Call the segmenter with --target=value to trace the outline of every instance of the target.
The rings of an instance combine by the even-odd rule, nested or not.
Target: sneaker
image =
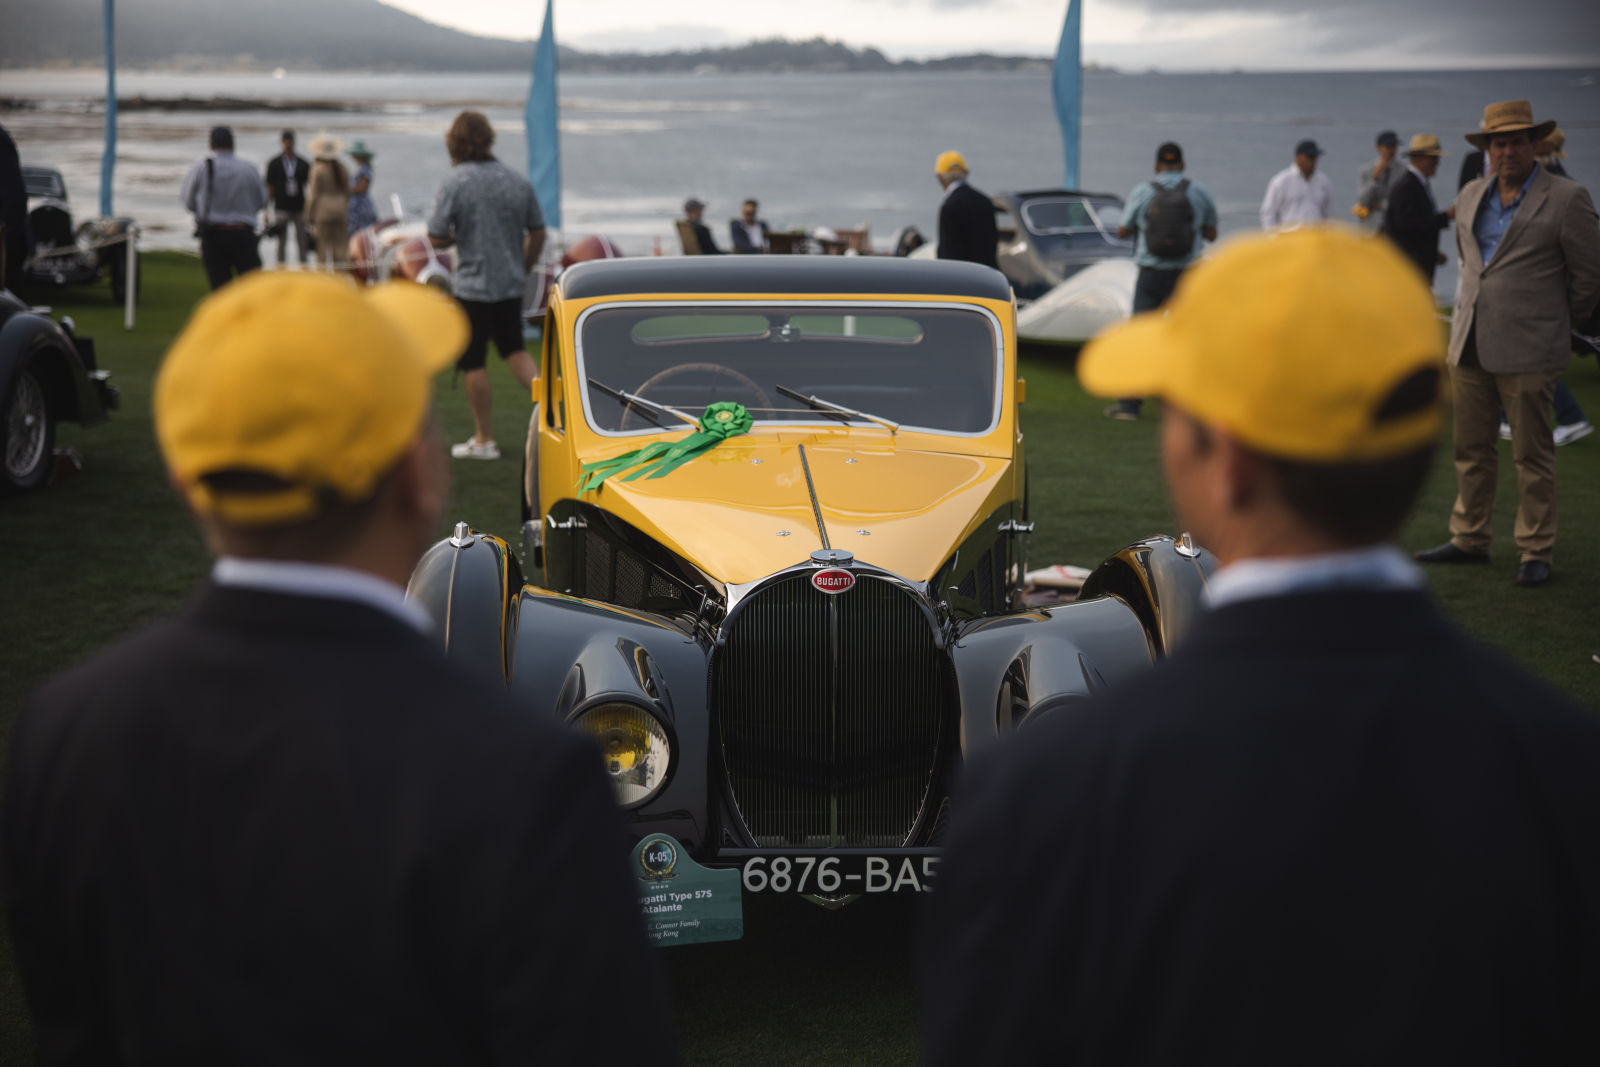
[[[1118,404],[1113,404],[1105,409],[1103,413],[1105,417],[1121,421],[1137,421],[1140,417],[1138,413],[1127,409]]]
[[[1501,421],[1499,428],[1499,437],[1505,441],[1512,441],[1512,430],[1507,421]]]
[[[451,449],[452,456],[457,459],[495,460],[500,458],[500,451],[494,441],[478,442],[474,439],[470,439],[465,442],[453,445]]]
[[[1553,432],[1555,446],[1562,446],[1587,436],[1594,432],[1594,428],[1590,422],[1586,420],[1575,423],[1557,426]]]

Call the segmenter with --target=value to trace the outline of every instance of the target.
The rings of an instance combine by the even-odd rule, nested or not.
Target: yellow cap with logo
[[[1206,422],[1218,425],[1247,446],[1272,457],[1312,463],[1366,462],[1394,458],[1427,445],[1437,437],[1443,421],[1444,335],[1431,292],[1417,270],[1382,237],[1334,225],[1235,239],[1187,271],[1165,309],[1139,315],[1094,339],[1082,352],[1077,371],[1085,390],[1106,397],[1159,396]]]
[[[243,525],[281,524],[313,515],[325,491],[351,502],[364,500],[417,436],[430,409],[434,376],[456,359],[468,340],[469,324],[455,300],[435,289],[406,281],[361,288],[343,275],[258,270],[229,284],[203,301],[166,355],[153,391],[157,438],[170,473],[196,511]],[[269,489],[242,491],[205,481],[226,471],[265,476]]]
[[[952,150],[941,153],[937,158],[935,169],[936,175],[943,175],[958,171],[965,173],[968,169],[964,156],[960,152]]]

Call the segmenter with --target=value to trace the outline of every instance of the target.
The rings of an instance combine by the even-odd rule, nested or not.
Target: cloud
[[[1254,16],[1268,24],[1282,19],[1283,42],[1297,51],[1308,51],[1308,45],[1335,55],[1370,52],[1415,58],[1417,65],[1433,65],[1437,56],[1470,58],[1487,65],[1500,66],[1548,57],[1547,62],[1590,63],[1600,61],[1600,19],[1593,0],[1522,0],[1513,6],[1496,0],[1349,0],[1314,7],[1300,0],[1118,0],[1117,7],[1150,15],[1153,26],[1208,15]]]
[[[588,33],[565,39],[562,43],[582,51],[603,52],[643,52],[690,51],[703,48],[713,48],[733,43],[726,29],[719,26],[684,24],[674,24],[643,28],[619,29]]]

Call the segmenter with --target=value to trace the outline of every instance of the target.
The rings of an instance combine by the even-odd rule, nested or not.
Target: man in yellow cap
[[[450,473],[431,408],[435,377],[467,343],[467,319],[448,296],[408,282],[362,290],[340,276],[272,272],[247,275],[203,302],[167,355],[155,386],[155,428],[171,479],[218,557],[210,581],[183,613],[50,682],[32,697],[12,734],[3,827],[3,897],[42,1062],[293,1063],[597,1062],[610,1047],[671,1049],[671,1032],[621,848],[622,830],[597,753],[586,741],[514,704],[504,689],[445,659],[425,614],[402,595],[412,567],[438,526]],[[617,981],[627,979],[628,1011],[613,1010]]]
[[[936,160],[936,178],[947,193],[940,209],[937,258],[964,260],[997,268],[998,236],[993,202],[989,197],[967,183],[968,167],[962,154],[954,150],[941,153]]]
[[[1162,460],[1178,518],[1222,564],[1207,581],[1208,610],[1170,657],[1142,677],[1041,719],[973,761],[959,790],[924,934],[923,1029],[928,1063],[977,1063],[1586,1063],[1600,1058],[1600,776],[1600,720],[1449,625],[1421,589],[1421,573],[1393,543],[1425,477],[1442,423],[1443,347],[1430,292],[1388,241],[1338,229],[1315,228],[1236,240],[1188,271],[1164,315],[1140,315],[1086,347],[1078,372],[1091,393],[1163,397]]]

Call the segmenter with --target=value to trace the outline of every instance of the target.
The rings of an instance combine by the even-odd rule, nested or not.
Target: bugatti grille
[[[802,574],[755,593],[736,615],[712,665],[713,704],[728,782],[737,815],[760,847],[894,847],[912,843],[929,804],[944,734],[952,712],[945,660],[925,615],[911,595],[892,583],[863,576],[849,593],[828,596],[814,589]]]

